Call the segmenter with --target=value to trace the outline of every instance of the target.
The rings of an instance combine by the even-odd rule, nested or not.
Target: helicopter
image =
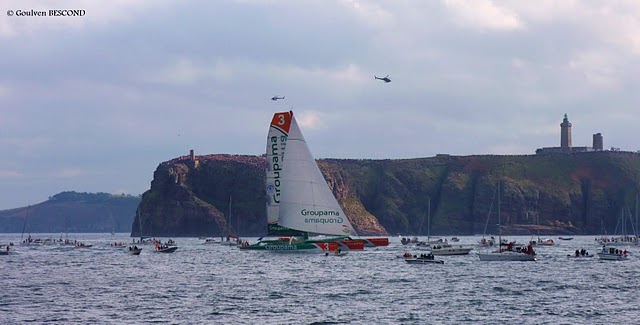
[[[378,77],[374,75],[374,79],[376,79],[384,81],[386,83],[392,82],[391,81],[391,80],[388,75],[383,78]]]
[[[272,101],[276,101],[280,99],[284,99],[286,97],[284,96],[281,97],[275,96],[271,98]]]

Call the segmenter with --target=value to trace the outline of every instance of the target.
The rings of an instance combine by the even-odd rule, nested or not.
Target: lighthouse
[[[567,114],[565,113],[563,121],[560,125],[561,127],[561,141],[560,146],[563,150],[567,151],[571,151],[572,146],[571,131],[571,124],[568,120]]]

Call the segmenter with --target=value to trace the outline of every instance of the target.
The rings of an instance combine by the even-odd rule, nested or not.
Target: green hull
[[[267,231],[267,235],[270,236],[300,236],[304,233],[303,232],[289,228],[281,226],[277,224],[268,224]]]
[[[304,241],[300,243],[289,243],[289,241],[281,240],[264,240],[252,245],[238,247],[242,250],[249,250],[266,251],[288,253],[319,253],[324,252],[322,248],[312,242]]]

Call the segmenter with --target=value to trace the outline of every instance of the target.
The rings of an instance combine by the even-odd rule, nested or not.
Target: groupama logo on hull
[[[310,210],[302,209],[300,213],[303,216],[307,217],[312,216],[309,218],[305,218],[304,221],[307,224],[342,224],[342,230],[345,234],[349,234],[351,232],[348,226],[344,225],[344,220],[341,216],[339,211],[331,210]]]

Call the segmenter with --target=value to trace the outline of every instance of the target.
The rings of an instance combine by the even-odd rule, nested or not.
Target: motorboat
[[[601,260],[607,260],[616,261],[627,260],[628,258],[628,254],[627,250],[623,250],[612,247],[609,247],[603,246],[602,251],[598,253],[598,255]]]
[[[438,260],[433,257],[435,256],[431,254],[427,254],[415,255],[407,254],[407,257],[404,258],[405,262],[409,264],[444,264],[444,260]]]
[[[219,244],[222,242],[213,238],[206,238],[204,242],[203,241],[203,245],[206,245]]]
[[[549,238],[547,239],[543,239],[538,237],[538,239],[536,240],[531,240],[530,243],[535,246],[553,246],[555,245],[555,241],[554,240]]]
[[[472,249],[472,247],[468,247],[460,245],[453,245],[447,243],[443,244],[434,245],[430,248],[433,255],[467,255]]]
[[[160,253],[171,253],[175,252],[178,248],[178,246],[174,246],[164,245],[157,242],[156,243],[155,248],[155,252]]]
[[[127,250],[126,249],[127,254],[134,255],[140,255],[142,248],[138,248],[137,246],[129,246]]]
[[[572,258],[580,259],[583,258],[591,258],[595,256],[596,255],[590,254],[589,253],[589,252],[584,249],[580,249],[582,250],[576,250],[574,254],[568,254],[567,257]]]

